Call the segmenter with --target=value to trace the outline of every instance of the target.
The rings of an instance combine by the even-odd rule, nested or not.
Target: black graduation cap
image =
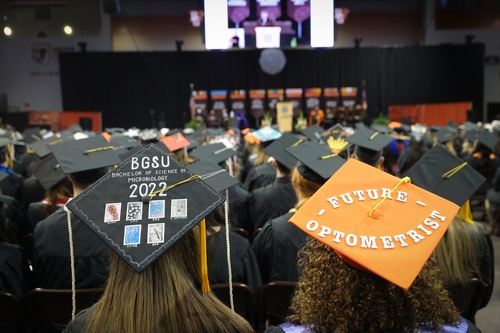
[[[276,140],[263,150],[264,152],[276,159],[280,163],[287,168],[291,170],[295,167],[297,163],[297,159],[284,150],[296,143],[300,140],[297,136],[291,133],[285,132],[280,138]]]
[[[485,146],[494,151],[495,147],[499,140],[499,137],[495,134],[492,133],[488,131],[480,131],[477,138],[478,141]]]
[[[190,155],[200,160],[209,160],[217,164],[219,164],[223,162],[227,159],[235,155],[237,153],[234,149],[227,147],[222,143],[215,143],[213,144],[203,145],[197,148],[196,151],[192,152]]]
[[[187,169],[191,171],[193,174],[201,176],[201,179],[216,190],[216,191],[221,192],[230,187],[235,185],[239,183],[239,180],[236,178],[231,176],[226,170],[222,168],[217,164],[211,161],[198,161],[187,166]]]
[[[120,158],[123,161],[131,156],[142,148],[142,146],[139,141],[135,138],[125,135],[111,136],[110,140],[110,144],[113,145],[115,152]]]
[[[79,132],[83,132],[83,131],[82,127],[78,124],[74,124],[64,131],[63,130],[60,134],[62,138],[72,138],[74,134]]]
[[[66,176],[59,163],[53,154],[49,154],[44,158],[37,163],[36,164],[34,170],[34,174],[46,191],[61,182]]]
[[[455,135],[451,132],[445,129],[443,129],[435,132],[434,135],[437,139],[439,143],[445,143],[454,139],[455,137]]]
[[[467,131],[464,135],[464,138],[468,140],[470,143],[474,143],[478,139],[480,131],[476,130],[469,130],[471,131]]]
[[[329,149],[319,143],[312,141],[306,141],[290,147],[285,150],[293,155],[299,162],[297,168],[301,175],[307,179],[313,181],[320,183],[324,183],[328,179],[345,163],[345,160],[336,154],[331,152]]]
[[[224,196],[209,186],[200,177],[195,175],[171,156],[166,148],[161,145],[150,144],[97,181],[87,189],[68,203],[67,207],[114,251],[135,270],[140,273],[151,264],[185,234],[189,231],[225,200]]]
[[[466,132],[474,130],[477,131],[479,130],[479,128],[476,123],[471,122],[469,121],[465,121],[463,124],[463,128]]]
[[[324,128],[318,125],[313,125],[301,130],[301,134],[302,134],[312,141],[318,141],[320,138],[321,134],[325,131]]]
[[[412,183],[435,194],[455,203],[461,207],[469,198],[481,185],[486,179],[473,168],[465,162],[452,154],[442,146],[436,145],[423,156],[413,167],[409,169],[405,175],[410,177]]]
[[[345,130],[343,126],[339,124],[335,124],[335,125],[323,132],[320,137],[322,141],[326,143],[332,152],[338,153],[346,149],[352,145],[345,139],[350,136]]]
[[[68,174],[111,166],[122,162],[114,150],[114,148],[102,135],[98,136],[80,140],[73,140],[50,145],[50,147],[65,173]]]
[[[39,141],[35,141],[29,144],[29,145],[40,158],[43,158],[48,155],[52,153],[50,146],[53,145],[61,143],[64,140],[55,136],[53,136]]]
[[[23,131],[22,136],[23,134],[23,140],[28,144],[33,143],[31,142],[42,140],[42,136],[40,132],[40,128],[38,127],[32,127],[34,128],[29,128]]]
[[[347,138],[347,141],[355,145],[371,150],[376,151],[380,151],[391,142],[393,138],[389,136],[383,134],[369,129],[363,129],[365,130],[356,131],[354,134]]]
[[[371,127],[371,129],[380,133],[386,134],[390,134],[392,131],[392,130],[389,126],[381,124],[372,124]]]

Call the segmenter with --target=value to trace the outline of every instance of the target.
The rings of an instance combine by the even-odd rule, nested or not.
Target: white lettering
[[[432,232],[428,230],[421,224],[420,223],[417,227],[417,229],[418,229],[424,232],[428,236],[432,234]]]
[[[370,199],[375,200],[379,198],[378,191],[377,189],[367,189],[366,191]]]
[[[439,219],[444,222],[446,218],[445,216],[441,216],[439,212],[435,210],[430,214],[430,217]]]
[[[143,157],[141,160],[141,167],[144,169],[148,169],[150,164],[149,163],[149,159],[150,161],[149,157]]]
[[[382,198],[387,197],[388,199],[392,199],[391,192],[391,190],[387,188],[383,188],[381,189],[382,191]]]
[[[347,245],[352,247],[356,246],[358,241],[356,235],[352,234],[348,234],[346,237],[346,243]]]
[[[405,234],[398,234],[400,235],[395,235],[394,238],[396,241],[400,242],[401,247],[405,247],[408,246],[408,243],[405,242],[406,238],[404,235]]]
[[[406,231],[406,236],[407,235],[413,239],[415,243],[417,243],[424,239],[424,237],[416,232],[416,231],[412,229],[407,232]]]
[[[364,191],[362,190],[355,190],[357,191],[353,191],[353,194],[357,197],[359,201],[364,201],[365,199],[364,195]]]
[[[319,237],[325,238],[327,234],[328,235],[331,234],[332,231],[331,228],[325,226],[321,226],[321,230],[318,234]]]
[[[407,202],[407,194],[406,192],[398,191],[397,190],[397,194],[396,201],[405,202]]]
[[[169,167],[170,163],[170,156],[164,156],[162,154],[161,161],[162,167],[166,168]],[[165,158],[166,157],[166,164],[164,160]],[[185,173],[185,170],[184,171]]]
[[[132,157],[131,162],[131,169],[134,170],[138,168],[139,166],[138,162],[138,158],[136,157]]]
[[[394,242],[392,240],[391,236],[380,236],[381,241],[382,241],[384,249],[385,248],[395,248]]]
[[[335,196],[331,197],[326,200],[331,204],[333,208],[338,208],[339,206],[338,202],[338,198]]]
[[[153,156],[152,159],[152,168],[156,168],[155,169],[159,167],[158,158],[158,156]]]
[[[343,238],[344,238],[345,234],[344,232],[339,232],[341,231],[334,230],[333,234],[334,238],[332,240],[333,242],[340,243],[340,239]]]
[[[319,223],[318,222],[314,220],[311,220],[306,224],[306,228],[307,230],[312,232],[318,229],[319,225]]]
[[[424,221],[424,224],[429,227],[435,230],[437,230],[439,227],[439,223],[428,218],[427,217]]]
[[[376,237],[374,236],[364,236],[360,235],[361,243],[361,248],[378,248],[377,244],[376,243]]]
[[[344,193],[346,194],[341,194],[339,195],[342,200],[347,204],[352,204],[354,202],[352,197],[351,197],[350,193]],[[346,196],[349,199],[347,200],[346,201]]]

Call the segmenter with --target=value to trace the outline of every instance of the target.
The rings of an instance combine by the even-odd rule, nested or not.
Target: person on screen
[[[260,16],[257,22],[257,25],[260,26],[273,26],[274,24],[274,23],[273,19],[269,17],[269,13],[266,9],[262,9],[260,12]]]

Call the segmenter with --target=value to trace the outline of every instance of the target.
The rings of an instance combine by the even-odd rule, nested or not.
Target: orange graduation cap
[[[412,184],[409,178],[400,179],[354,159],[350,159],[293,215],[289,221],[311,236],[332,248],[340,258],[355,268],[373,273],[402,288],[408,290],[445,232],[458,210],[459,206]]]

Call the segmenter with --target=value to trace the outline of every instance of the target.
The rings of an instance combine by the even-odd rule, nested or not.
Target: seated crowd
[[[104,133],[85,132],[77,125],[57,134],[36,127],[25,130],[22,134],[12,129],[0,129],[0,275],[0,289],[22,298],[33,288],[62,289],[105,288],[101,300],[70,323],[66,332],[165,332],[252,332],[262,327],[232,312],[207,288],[203,273],[211,284],[238,282],[248,285],[257,299],[262,286],[273,281],[294,281],[298,286],[291,300],[288,317],[270,318],[266,332],[479,332],[474,317],[477,310],[487,306],[493,291],[494,265],[491,236],[500,236],[500,154],[496,124],[477,125],[467,122],[459,126],[451,122],[446,127],[402,124],[378,125],[359,123],[350,128],[338,124],[326,129],[314,124],[297,133],[282,133],[270,126],[254,130],[203,128],[196,130],[174,130],[106,128]],[[370,266],[380,260],[389,267],[396,252],[386,251],[382,259],[351,253],[333,243],[342,243],[336,229],[343,223],[367,223],[372,219],[384,218],[383,211],[395,209],[393,203],[407,200],[402,188],[407,185],[432,193],[431,205],[456,207],[452,216],[442,217],[435,211],[414,230],[391,240],[365,242],[372,254],[392,246],[412,247],[428,237],[434,244],[418,255],[422,264],[408,264],[415,273],[404,285],[399,274]],[[338,209],[371,201],[379,204],[361,217],[334,215],[339,225],[322,226],[320,232],[311,233],[310,226],[321,222],[323,212],[314,211],[326,203]],[[172,231],[169,222],[176,223],[193,214],[192,224]],[[472,213],[476,209],[483,211],[490,225],[475,222]],[[202,179],[170,183],[185,171]],[[139,182],[152,172],[166,181],[146,184]],[[173,187],[185,198],[170,206],[160,197],[175,198]],[[142,229],[149,250],[140,242],[142,217],[155,222]],[[411,222],[415,219],[410,209],[397,213]],[[336,194],[336,184],[343,195],[321,199],[327,190]],[[206,273],[198,254],[206,247]],[[114,227],[125,219],[125,236]],[[391,185],[381,182],[388,176],[401,181]],[[104,218],[93,218],[102,207]],[[346,236],[345,243],[357,236],[354,232]],[[189,182],[190,189],[183,192],[181,184]],[[305,227],[299,227],[300,219],[307,219]],[[140,261],[133,255],[145,255]]]

